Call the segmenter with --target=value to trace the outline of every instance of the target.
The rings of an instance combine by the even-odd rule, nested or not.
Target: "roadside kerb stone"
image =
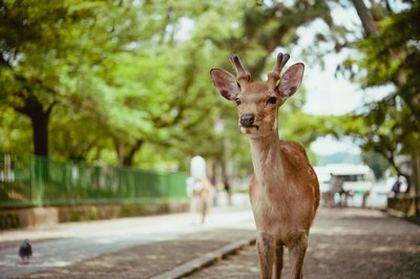
[[[245,246],[253,245],[256,241],[256,237],[248,237],[228,244],[223,247],[211,252],[207,253],[200,257],[190,261],[172,270],[151,278],[152,279],[174,279],[181,278],[190,274],[202,268],[210,265],[216,261],[236,252]]]

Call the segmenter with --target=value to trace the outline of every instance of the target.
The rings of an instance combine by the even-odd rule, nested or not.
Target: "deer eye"
[[[277,102],[277,98],[275,97],[270,97],[267,101],[268,104],[276,104]]]
[[[234,100],[237,105],[239,106],[241,104],[241,100],[239,98],[235,98]]]

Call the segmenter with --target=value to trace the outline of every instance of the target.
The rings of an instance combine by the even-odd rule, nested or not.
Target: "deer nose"
[[[253,126],[255,118],[255,115],[252,113],[246,113],[242,115],[241,114],[240,121],[241,126],[245,127],[249,127]]]

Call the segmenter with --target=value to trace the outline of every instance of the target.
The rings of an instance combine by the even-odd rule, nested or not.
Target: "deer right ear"
[[[235,99],[236,97],[240,92],[240,88],[238,83],[236,79],[233,75],[223,69],[215,68],[210,71],[210,74],[213,81],[213,83],[216,88],[223,97],[231,101]]]
[[[303,63],[296,63],[287,69],[287,71],[283,74],[278,82],[279,82],[278,86],[277,87],[280,95],[282,99],[286,99],[293,95],[301,84],[304,72],[304,68],[305,68]]]

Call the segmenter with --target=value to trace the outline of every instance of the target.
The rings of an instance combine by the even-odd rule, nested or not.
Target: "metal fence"
[[[41,157],[31,156],[0,155],[0,208],[36,206],[71,205],[80,204],[143,203],[174,201],[185,201],[187,197],[185,182],[187,175],[180,173],[162,173],[140,170],[132,168],[95,166],[79,163],[49,160]]]

